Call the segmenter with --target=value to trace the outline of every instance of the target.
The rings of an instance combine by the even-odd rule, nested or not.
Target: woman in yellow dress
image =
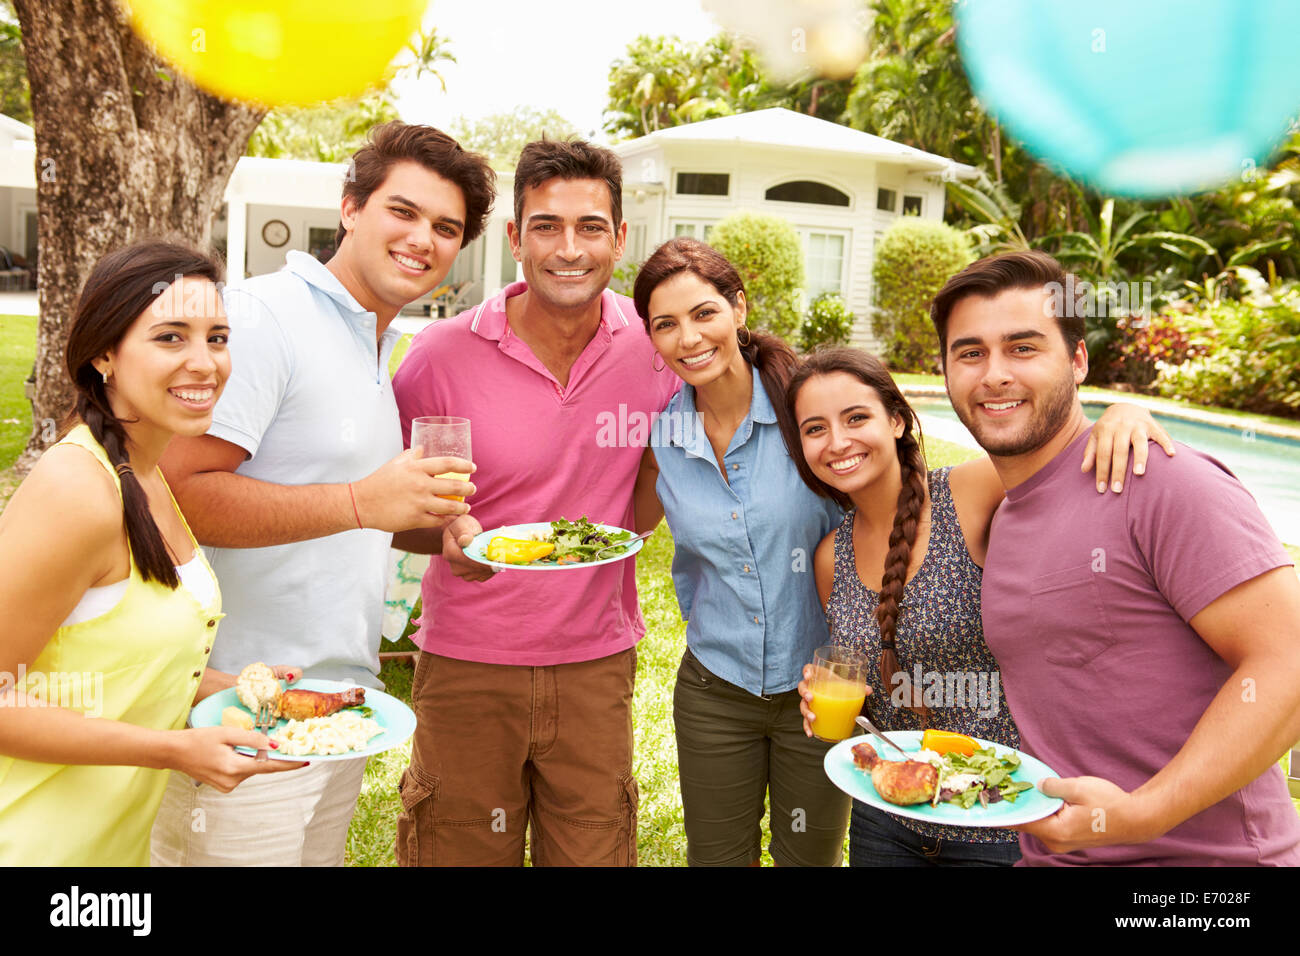
[[[183,729],[193,701],[233,684],[234,677],[205,668],[221,613],[216,581],[156,465],[172,435],[203,435],[230,369],[219,262],[182,245],[147,241],[101,259],[84,286],[68,336],[66,363],[76,391],[68,434],[41,457],[0,517],[0,865],[146,865],[150,834],[169,769],[180,769],[206,784],[228,791],[252,773],[292,770],[302,764],[249,759],[231,748],[269,746],[261,733],[227,728]]]

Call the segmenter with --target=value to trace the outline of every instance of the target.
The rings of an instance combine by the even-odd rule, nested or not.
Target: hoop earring
[[[748,347],[751,343],[751,337],[750,332],[747,327],[743,325],[737,328],[737,337],[739,344],[742,348]],[[740,337],[742,330],[745,333],[743,341]]]
[[[657,372],[661,372],[665,370],[666,366],[665,364],[655,365],[655,359],[662,359],[662,356],[656,351],[652,359],[652,367]]]

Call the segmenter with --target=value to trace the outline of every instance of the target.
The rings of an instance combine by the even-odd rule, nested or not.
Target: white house
[[[939,221],[943,215],[946,179],[971,179],[976,170],[951,160],[787,109],[768,109],[666,129],[612,147],[624,163],[624,215],[630,228],[626,261],[641,262],[663,241],[679,234],[707,239],[712,226],[732,212],[752,209],[785,217],[803,240],[809,299],[824,291],[839,291],[858,318],[852,339],[859,344],[870,344],[871,272],[875,242],[894,219],[905,213]],[[278,270],[288,249],[305,250],[325,260],[332,255],[345,165],[245,157],[240,159],[225,192],[226,206],[214,224],[213,239],[227,254],[232,278]],[[409,311],[448,315],[474,305],[519,277],[504,230],[513,212],[513,175],[498,175],[498,197],[485,234],[462,251],[445,285]],[[30,127],[0,116],[0,245],[35,256],[35,154]]]
[[[875,242],[895,218],[904,213],[941,221],[945,202],[944,180],[973,178],[974,168],[879,137],[785,109],[766,109],[667,129],[612,147],[624,162],[624,215],[629,224],[629,255],[641,262],[660,241],[685,234],[707,241],[712,226],[734,211],[747,210],[777,215],[791,222],[803,241],[808,300],[825,291],[839,292],[858,318],[852,339],[858,344],[870,343],[871,273]]]

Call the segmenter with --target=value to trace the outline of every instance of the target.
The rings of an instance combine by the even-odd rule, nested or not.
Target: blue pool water
[[[1185,443],[1216,458],[1230,469],[1253,495],[1283,541],[1300,546],[1300,442],[1236,429],[1204,424],[1157,414],[1156,418],[1175,440]],[[946,399],[912,398],[911,402],[920,416],[924,434],[974,448],[979,446],[958,419]],[[1105,409],[1105,404],[1084,402],[1085,413],[1094,421]]]

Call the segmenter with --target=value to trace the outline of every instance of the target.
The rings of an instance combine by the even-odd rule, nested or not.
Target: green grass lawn
[[[30,434],[32,422],[31,406],[26,397],[23,383],[30,373],[34,361],[37,319],[31,316],[2,315],[0,319],[0,467],[8,468],[22,451]]]

